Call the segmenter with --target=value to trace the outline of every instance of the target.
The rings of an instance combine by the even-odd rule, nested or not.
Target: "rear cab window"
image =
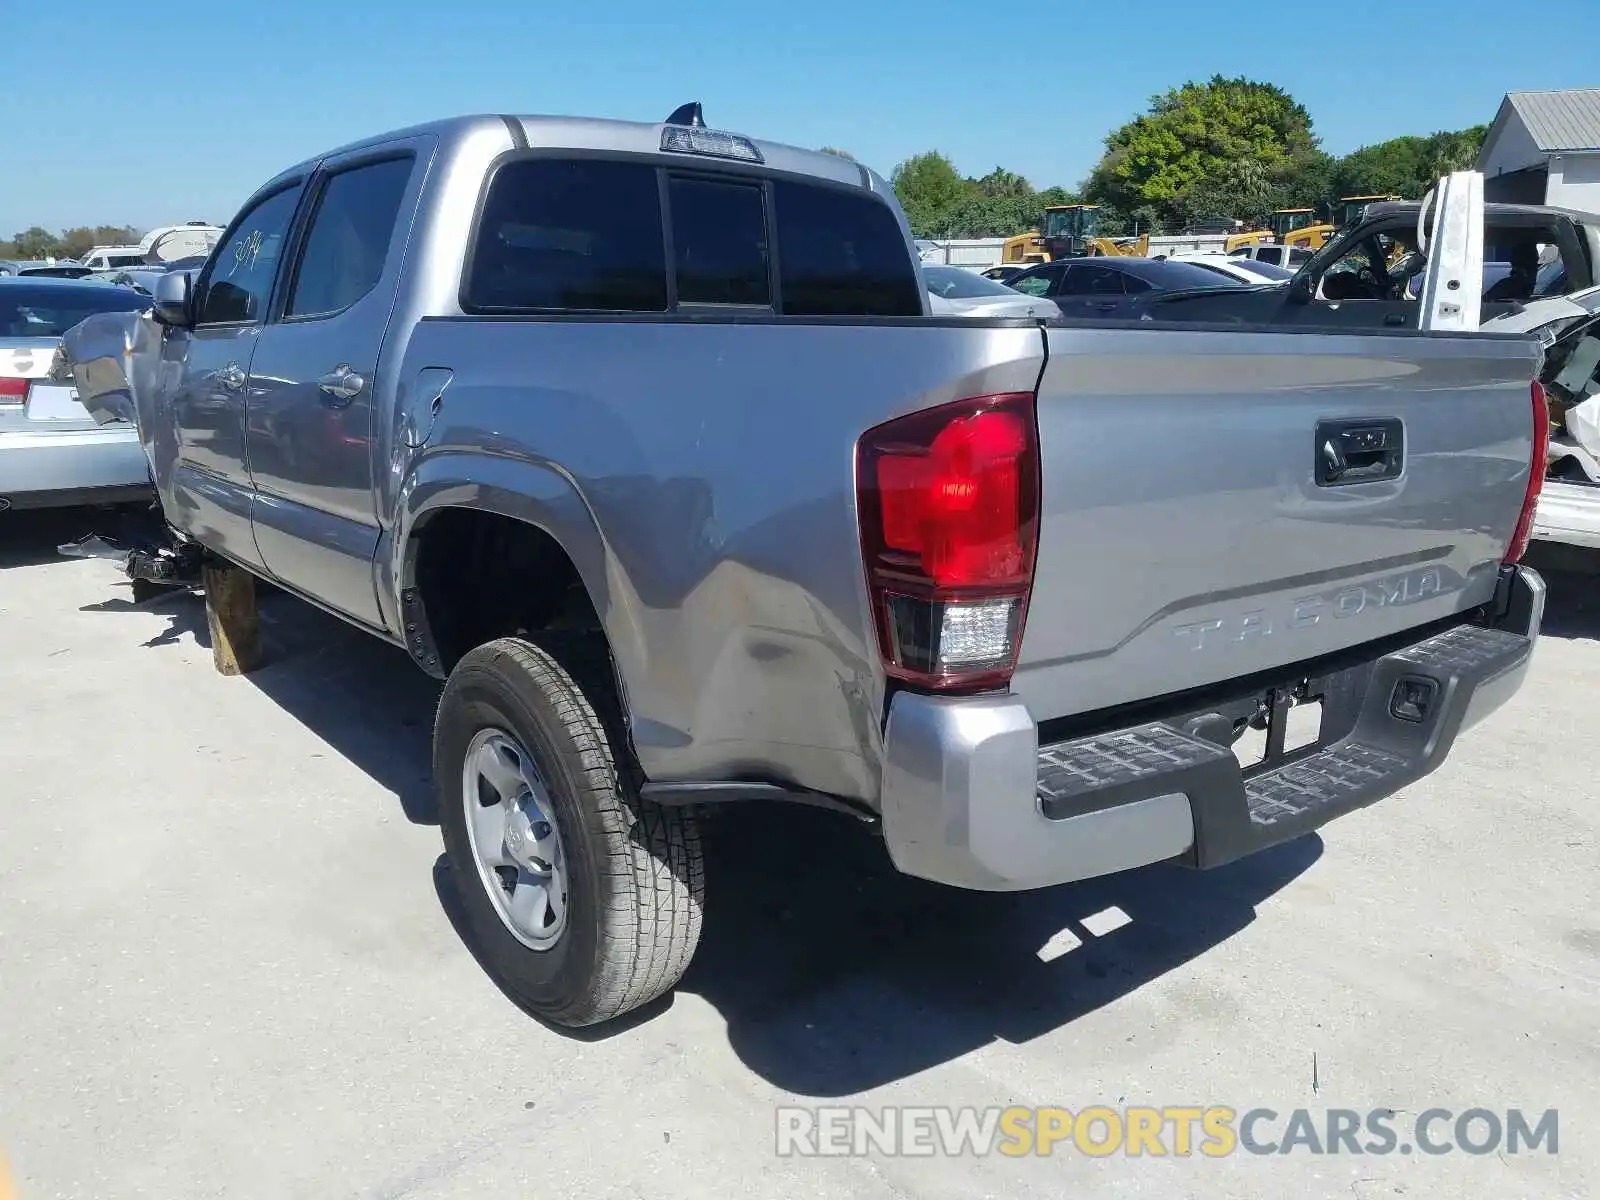
[[[463,310],[481,313],[615,313],[660,314],[718,307],[789,316],[920,316],[924,312],[920,280],[892,208],[861,189],[747,172],[719,172],[713,164],[663,165],[648,161],[538,156],[505,162],[491,177],[469,253],[462,294]]]

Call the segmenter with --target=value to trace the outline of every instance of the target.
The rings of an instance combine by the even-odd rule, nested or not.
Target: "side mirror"
[[[176,271],[164,274],[156,280],[153,293],[153,316],[161,324],[175,328],[187,328],[193,324],[192,308],[194,271]]]
[[[1316,280],[1310,272],[1302,271],[1291,278],[1288,287],[1288,297],[1292,303],[1307,304],[1315,299],[1317,287]]]

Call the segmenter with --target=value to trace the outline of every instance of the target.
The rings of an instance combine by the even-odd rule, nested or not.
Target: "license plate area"
[[[1331,679],[1300,678],[1270,686],[1174,722],[1180,729],[1232,749],[1245,779],[1315,753],[1345,732],[1331,728],[1327,713]]]
[[[35,382],[29,386],[26,403],[27,419],[44,421],[63,420],[75,420],[80,421],[88,419],[87,411],[79,401],[76,388],[69,385]]]

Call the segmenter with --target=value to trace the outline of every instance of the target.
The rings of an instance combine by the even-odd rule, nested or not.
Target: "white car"
[[[1229,257],[1237,259],[1293,269],[1297,268],[1312,257],[1313,251],[1305,247],[1268,244],[1242,247],[1232,253]]]
[[[925,284],[930,294],[930,310],[935,315],[953,315],[969,317],[1022,317],[1043,318],[1059,316],[1059,308],[1048,298],[1024,295],[975,271],[959,267],[924,263],[921,268]]]
[[[148,501],[154,497],[148,464],[133,425],[124,423],[98,424],[78,401],[75,386],[50,378],[50,370],[64,332],[96,313],[137,311],[148,301],[133,289],[83,280],[25,277],[0,279],[0,511]]]
[[[1171,260],[1190,263],[1229,278],[1255,285],[1286,283],[1296,273],[1292,270],[1253,258],[1220,254],[1183,254],[1172,256]]]

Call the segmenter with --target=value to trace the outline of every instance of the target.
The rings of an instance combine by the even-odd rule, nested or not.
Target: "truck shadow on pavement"
[[[1213,948],[1252,923],[1257,905],[1308,869],[1321,855],[1324,843],[1315,834],[1208,873],[1166,865],[1042,891],[1004,895],[964,892],[896,874],[876,837],[839,815],[798,806],[729,808],[705,822],[707,895],[702,942],[677,992],[699,994],[723,1015],[733,1050],[752,1072],[790,1093],[817,1098],[842,1097],[914,1075],[997,1041],[1023,1045],[1112,1003]],[[452,872],[442,854],[434,866],[434,887],[458,937],[493,981],[495,977],[466,924]],[[558,1033],[583,1041],[603,1040],[647,1024],[672,1005],[670,996],[603,1027]]]
[[[735,1053],[757,1074],[790,1092],[815,1097],[844,1096],[912,1075],[997,1041],[1021,1045],[1063,1027],[1192,960],[1250,925],[1257,905],[1305,871],[1322,855],[1323,842],[1314,834],[1217,871],[1199,872],[1168,865],[1029,893],[991,894],[962,892],[898,875],[875,838],[829,813],[798,809],[781,813],[729,812],[708,824],[707,911],[701,948],[680,989],[701,995],[723,1013]]]
[[[441,685],[418,670],[407,654],[275,588],[258,583],[258,608],[263,646],[263,665],[242,678],[396,797],[406,817],[415,824],[438,824],[431,772],[431,730]],[[153,613],[167,618],[167,628],[142,643],[147,649],[188,640],[209,651],[211,644],[203,597],[193,592],[175,591],[135,604],[126,585],[117,585],[117,594],[83,611]]]

